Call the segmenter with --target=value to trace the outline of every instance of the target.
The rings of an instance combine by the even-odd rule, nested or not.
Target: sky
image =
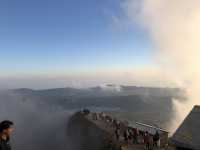
[[[126,72],[140,68],[145,68],[153,63],[152,46],[148,33],[141,29],[139,25],[129,20],[124,12],[121,4],[122,0],[33,0],[0,0],[0,81],[5,84],[8,80],[17,78],[31,80],[31,78],[45,78],[45,76],[56,78],[58,76],[80,76],[83,74],[94,74],[98,72],[107,72],[122,71]],[[31,85],[27,82],[26,86]]]

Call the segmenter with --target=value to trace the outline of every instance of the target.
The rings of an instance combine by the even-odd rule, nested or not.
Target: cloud
[[[147,31],[156,47],[155,52],[158,61],[161,68],[164,72],[168,72],[172,79],[174,78],[179,80],[179,84],[187,89],[188,101],[182,104],[175,102],[175,108],[179,122],[175,125],[173,125],[175,129],[192,108],[195,104],[200,104],[199,98],[200,80],[198,77],[200,76],[200,58],[199,60],[200,52],[200,41],[199,43],[200,35],[200,10],[199,8],[200,4],[199,0],[137,0],[126,0],[121,3],[127,15],[131,21],[140,25],[143,29]],[[182,114],[178,113],[181,112]]]
[[[70,116],[71,112],[63,109],[59,109],[55,104],[55,106],[51,106],[47,104],[44,106],[37,104],[38,99],[33,98],[29,96],[29,100],[24,101],[22,96],[18,94],[14,94],[10,92],[0,92],[0,121],[7,119],[14,121],[15,127],[14,125],[15,130],[11,140],[12,145],[13,149],[20,150],[26,149],[33,150],[42,150],[46,149],[51,150],[69,150],[68,140],[66,135],[66,131],[68,118]]]

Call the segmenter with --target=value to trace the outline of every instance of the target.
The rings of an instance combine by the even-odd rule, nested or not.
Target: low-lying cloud
[[[67,122],[70,112],[63,109],[46,105],[47,106],[43,106],[36,102],[38,100],[25,100],[19,95],[14,94],[9,92],[0,92],[0,120],[8,119],[13,121],[15,124],[15,130],[11,139],[11,142],[14,150],[26,150],[24,149],[32,150],[46,150],[44,149],[53,150],[70,150],[66,134]]]

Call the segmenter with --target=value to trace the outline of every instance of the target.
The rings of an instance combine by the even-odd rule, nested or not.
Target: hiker
[[[133,131],[133,142],[134,144],[138,144],[138,140],[139,132],[137,128],[134,128]]]
[[[127,143],[128,141],[129,133],[127,128],[124,132],[124,139]]]
[[[149,150],[153,150],[153,136],[149,134],[149,144],[150,142]]]
[[[105,118],[106,114],[102,112],[101,111],[100,116],[101,120],[105,121]]]
[[[119,141],[120,135],[120,128],[116,128],[115,133],[117,141],[118,139]]]
[[[153,137],[153,147],[157,149],[159,149],[160,145],[160,136],[158,131],[157,130]]]
[[[107,150],[114,150],[114,146],[112,140],[109,140],[108,147],[107,145]]]
[[[94,121],[98,120],[97,113],[93,113],[92,116],[93,120],[96,120]]]
[[[0,124],[0,150],[11,150],[11,147],[9,142],[11,133],[12,133],[13,129],[13,124],[14,126],[13,122],[12,122],[8,120],[4,120],[6,121],[2,121]]]
[[[112,127],[115,128],[117,128],[117,123],[116,119],[113,119],[112,123]]]
[[[144,142],[146,150],[149,150],[150,148],[150,136],[148,132],[146,131],[144,135]]]
[[[90,110],[88,109],[83,109],[82,113],[87,116],[88,115],[90,114]]]
[[[112,118],[110,116],[106,115],[105,118],[106,122],[110,123],[111,121],[112,123]]]
[[[128,138],[130,142],[133,138],[133,133],[132,128],[129,128],[128,131]]]
[[[124,142],[125,140],[127,143],[128,140],[126,132],[126,129],[123,134],[124,138]]]

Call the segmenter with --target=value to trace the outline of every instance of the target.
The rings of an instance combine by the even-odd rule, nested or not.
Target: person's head
[[[0,134],[3,134],[7,136],[11,136],[10,135],[12,132],[14,128],[13,127],[14,123],[13,122],[8,120],[5,120],[1,122],[0,125]]]

